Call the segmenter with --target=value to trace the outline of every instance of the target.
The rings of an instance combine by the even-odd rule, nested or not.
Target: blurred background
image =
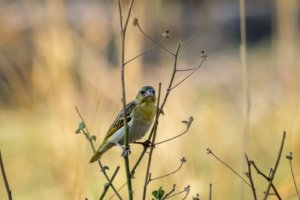
[[[31,200],[65,199],[69,200],[98,199],[107,180],[100,172],[98,164],[88,164],[93,152],[84,135],[74,133],[81,121],[74,107],[77,106],[87,125],[91,134],[97,136],[96,147],[100,145],[109,127],[122,107],[121,103],[119,20],[117,0],[0,0],[0,147],[7,175],[14,199]],[[138,18],[141,28],[156,41],[161,40],[163,31],[170,30],[171,37],[162,44],[174,53],[178,41],[185,41],[193,36],[197,37],[181,49],[178,64],[179,70],[199,66],[200,54],[202,50],[209,56],[200,69],[190,78],[172,91],[164,108],[165,116],[161,116],[156,140],[160,141],[182,133],[187,127],[180,122],[194,116],[194,121],[189,132],[177,139],[155,148],[151,170],[153,178],[175,171],[179,167],[182,156],[188,160],[177,174],[149,183],[147,200],[152,198],[151,192],[162,186],[165,191],[170,191],[175,183],[178,192],[188,185],[192,188],[188,200],[198,193],[201,199],[208,199],[209,183],[213,183],[213,199],[253,199],[250,187],[244,185],[244,194],[240,197],[240,179],[211,155],[205,153],[208,148],[240,174],[243,159],[243,142],[246,113],[246,105],[243,88],[243,79],[239,49],[240,41],[239,1],[169,0],[135,1],[126,36],[126,61],[152,47],[154,43],[142,35],[136,26],[132,26],[132,18]],[[247,63],[251,101],[250,126],[247,144],[247,153],[250,160],[254,160],[261,171],[268,174],[270,167],[274,166],[284,130],[288,133],[274,183],[283,199],[297,199],[288,161],[285,157],[290,152],[294,153],[293,165],[296,181],[300,186],[300,129],[300,104],[299,97],[300,76],[299,47],[300,5],[299,0],[262,0],[246,1]],[[174,58],[160,47],[126,65],[125,74],[127,102],[131,101],[142,86],[149,85],[156,87],[162,81],[162,96],[164,96],[171,77]],[[111,169],[107,171],[110,178],[117,166],[121,168],[113,184],[118,188],[125,183],[125,168],[120,149],[115,147],[102,157],[102,163]],[[147,154],[137,170],[133,180],[134,198],[141,199],[147,159]],[[261,200],[268,183],[253,170],[253,176],[258,197]],[[142,146],[131,145],[130,165],[134,165],[142,150]],[[0,199],[7,199],[5,187],[1,177],[0,186]],[[189,72],[176,73],[175,84],[183,79]],[[129,1],[121,0],[126,15]],[[125,188],[119,193],[127,200],[127,192]],[[183,193],[172,199],[183,199]],[[107,200],[114,192],[109,189]]]

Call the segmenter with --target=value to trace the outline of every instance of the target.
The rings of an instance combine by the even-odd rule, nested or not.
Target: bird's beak
[[[153,96],[153,93],[151,89],[148,89],[146,93],[143,95],[146,97]]]

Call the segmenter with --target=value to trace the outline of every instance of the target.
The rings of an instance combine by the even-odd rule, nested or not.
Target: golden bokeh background
[[[8,179],[14,199],[30,200],[35,199],[46,200],[51,199],[78,200],[99,198],[106,180],[100,172],[98,164],[88,164],[93,151],[83,134],[74,133],[81,121],[74,107],[78,107],[92,135],[97,135],[96,147],[100,144],[108,128],[122,107],[119,57],[120,47],[117,1],[72,0],[0,0],[0,147]],[[153,43],[143,36],[137,27],[132,26],[131,21],[136,17],[144,31],[159,42],[162,32],[170,31],[172,37],[162,45],[174,52],[178,41],[185,41],[193,36],[197,37],[181,49],[178,64],[179,70],[198,66],[200,51],[204,50],[208,58],[197,72],[178,87],[172,91],[164,109],[165,115],[160,117],[157,142],[182,133],[186,127],[181,121],[193,116],[194,120],[189,132],[177,139],[155,148],[151,168],[152,178],[176,171],[183,156],[188,160],[177,174],[149,183],[147,199],[151,199],[151,192],[161,186],[168,192],[175,183],[178,192],[188,185],[192,186],[188,200],[198,192],[200,199],[208,199],[209,183],[213,183],[213,199],[253,199],[250,187],[244,185],[244,194],[240,196],[241,180],[212,156],[205,153],[208,148],[240,174],[243,159],[243,142],[246,112],[240,54],[239,1],[171,0],[141,1],[135,0],[126,38],[126,50],[125,61],[152,47]],[[285,157],[290,152],[294,153],[293,163],[296,182],[300,185],[300,141],[299,133],[300,108],[299,93],[300,89],[299,0],[256,1],[246,2],[247,48],[247,62],[251,103],[249,136],[247,143],[247,152],[249,159],[254,160],[259,168],[267,174],[276,162],[283,131],[287,133],[284,149],[274,182],[282,199],[297,199],[288,161]],[[139,88],[145,85],[157,86],[162,82],[162,96],[164,96],[171,77],[174,58],[160,47],[126,65],[125,72],[127,102],[133,100]],[[124,160],[120,157],[121,150],[115,147],[102,157],[102,163],[111,169],[107,171],[110,178],[117,165],[121,168],[113,184],[118,188],[125,182]],[[147,158],[146,154],[133,179],[134,199],[141,199]],[[262,199],[268,183],[253,170],[253,175],[258,198]],[[138,145],[131,145],[130,165],[134,164],[143,148]],[[2,177],[0,183],[0,199],[8,199]],[[190,72],[181,72],[176,74],[175,83],[183,79]],[[125,17],[129,2],[124,0],[122,4]],[[125,188],[119,193],[127,200],[127,192]],[[183,193],[172,199],[183,199]],[[109,189],[106,200],[114,192]],[[268,199],[276,199],[275,195]]]

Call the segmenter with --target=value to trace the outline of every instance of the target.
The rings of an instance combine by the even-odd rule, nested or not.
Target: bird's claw
[[[131,154],[130,148],[129,144],[127,147],[127,151],[123,151],[121,155],[121,157],[123,157],[127,156]]]

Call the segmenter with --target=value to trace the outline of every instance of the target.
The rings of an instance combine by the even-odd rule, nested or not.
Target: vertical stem
[[[211,182],[210,187],[209,200],[213,199],[212,198],[212,184]]]
[[[125,40],[125,36],[126,30],[130,15],[133,3],[134,0],[131,0],[130,2],[128,14],[126,19],[124,28],[123,30],[122,17],[122,12],[120,0],[118,0],[120,17],[120,29],[121,49],[121,84],[122,94],[123,112],[124,126],[125,130],[124,137],[124,141],[125,151],[127,151],[128,141],[128,130],[126,114],[126,102],[125,87],[124,68]],[[131,178],[129,163],[129,159],[127,155],[124,158],[126,173],[128,190],[129,200],[133,199],[132,191]]]
[[[252,177],[251,170],[251,164],[248,159],[247,154],[245,154],[246,159],[248,166],[249,177],[250,181],[253,194],[255,200],[257,200],[255,189]]]
[[[244,131],[243,147],[242,162],[242,169],[241,167],[242,173],[240,174],[244,174],[245,168],[245,164],[244,155],[246,154],[247,148],[247,144],[249,132],[250,108],[251,110],[250,94],[249,90],[248,75],[246,61],[247,60],[246,55],[246,29],[245,8],[245,0],[239,0],[240,10],[240,28],[241,38],[240,53],[241,61],[242,71],[243,89],[245,98],[246,110],[246,115]],[[243,199],[244,185],[241,181],[240,188],[240,200]]]
[[[157,104],[156,112],[156,116],[154,126],[155,124],[154,131],[154,132],[152,140],[152,144],[156,143],[155,142],[156,135],[158,123],[159,111],[160,98],[161,88],[161,83],[159,83],[159,88]],[[143,200],[145,200],[146,196],[146,192],[148,180],[149,170],[150,172],[150,167],[152,156],[153,151],[153,147],[152,145],[150,150],[148,162],[146,173],[145,180],[145,182],[143,194]]]

